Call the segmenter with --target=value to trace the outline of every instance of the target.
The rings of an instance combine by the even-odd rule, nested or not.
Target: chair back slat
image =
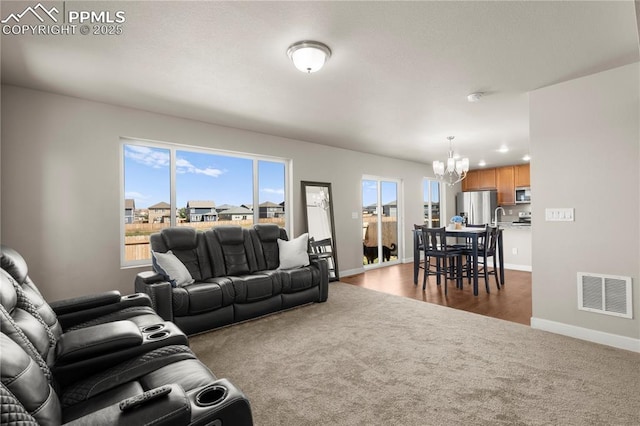
[[[441,252],[443,253],[447,251],[446,236],[446,227],[438,228],[432,228],[422,227],[422,234],[425,253],[430,253],[428,252],[436,253]]]

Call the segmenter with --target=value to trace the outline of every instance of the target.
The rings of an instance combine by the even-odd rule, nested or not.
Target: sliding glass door
[[[363,258],[363,263],[365,266],[399,263],[399,228],[400,206],[399,193],[400,181],[389,179],[364,176],[362,182],[362,199],[363,203],[362,214]]]

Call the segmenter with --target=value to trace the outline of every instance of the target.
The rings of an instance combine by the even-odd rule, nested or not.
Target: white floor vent
[[[577,275],[578,295],[578,309],[587,311],[628,318],[632,318],[632,294],[631,277],[626,277],[579,272]]]

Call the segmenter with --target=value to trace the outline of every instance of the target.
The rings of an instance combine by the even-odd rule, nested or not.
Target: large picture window
[[[214,226],[231,224],[249,227],[258,222],[275,223],[282,227],[287,227],[286,205],[288,160],[250,156],[233,155],[205,149],[187,149],[183,146],[151,143],[127,139],[122,140],[123,173],[122,246],[122,266],[129,266],[149,263],[151,258],[149,236],[165,227],[174,226],[189,226],[203,231]]]

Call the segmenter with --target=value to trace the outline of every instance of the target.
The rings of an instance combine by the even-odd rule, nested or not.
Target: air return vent
[[[624,277],[580,272],[577,274],[578,296],[578,309],[587,311],[628,318],[632,318],[631,277]]]

